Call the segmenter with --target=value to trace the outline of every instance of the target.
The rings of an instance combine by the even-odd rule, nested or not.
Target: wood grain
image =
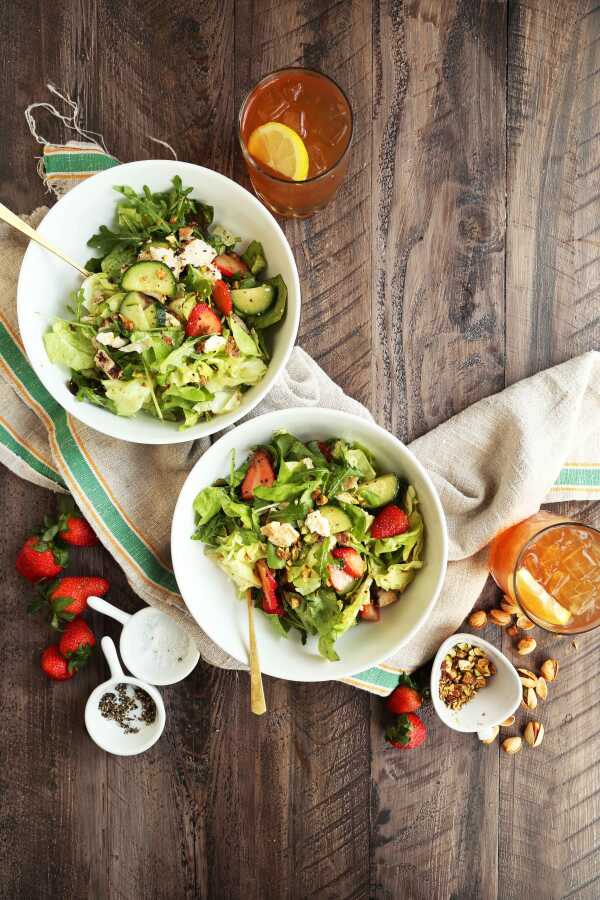
[[[566,2],[559,5],[534,2],[527,4],[512,4],[509,26],[507,204],[506,266],[507,270],[507,382],[512,382],[598,345],[600,337],[599,289],[600,285],[600,139],[596,118],[600,105],[600,12],[593,2]]]
[[[374,43],[373,224],[373,411],[381,423],[404,440],[410,440],[477,400],[503,387],[504,186],[505,182],[504,120],[506,20],[504,4],[410,2],[378,4]],[[497,882],[496,850],[498,829],[498,758],[493,749],[478,744],[476,737],[447,732],[431,714],[425,719],[432,737],[415,758],[383,746],[378,702],[372,700],[372,818],[373,824],[371,897],[495,897]]]
[[[507,106],[506,377],[508,383],[597,346],[600,333],[600,247],[597,222],[600,209],[600,137],[595,122],[600,96],[600,11],[595,3],[569,2],[557,6],[537,2],[512,4],[509,18]],[[572,640],[540,635],[533,663],[555,655],[562,664],[558,682],[550,688],[550,701],[535,713],[547,732],[541,748],[501,766],[500,812],[506,826],[499,834],[499,887],[501,897],[535,896],[597,898],[600,874],[598,821],[600,788],[596,688],[597,675],[589,661],[597,659],[600,637],[591,633]],[[598,526],[600,505],[563,505],[562,512]]]

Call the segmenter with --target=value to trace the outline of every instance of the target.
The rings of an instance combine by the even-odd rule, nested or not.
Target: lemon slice
[[[247,145],[250,154],[256,159],[277,172],[295,181],[302,181],[307,178],[309,167],[309,159],[307,149],[300,135],[290,127],[278,122],[269,122],[253,130]]]
[[[543,622],[554,625],[565,625],[571,620],[571,613],[559,603],[548,593],[540,583],[536,581],[528,570],[520,567],[516,574],[516,587],[519,595],[524,605],[529,611]]]

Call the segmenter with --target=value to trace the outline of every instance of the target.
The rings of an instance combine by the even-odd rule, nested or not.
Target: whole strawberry
[[[76,507],[71,497],[60,497],[59,502],[59,516],[57,521],[53,521],[47,516],[44,525],[45,529],[43,535],[44,539],[51,540],[57,537],[70,545],[82,547],[88,547],[98,544],[98,539],[90,526]]]
[[[42,670],[47,676],[53,680],[62,681],[72,678],[76,670],[70,670],[67,659],[59,652],[58,645],[54,644],[46,648],[42,653],[40,662]]]
[[[63,522],[59,522],[59,528],[58,535],[61,540],[71,545],[82,547],[89,547],[98,544],[98,538],[86,520],[79,516],[67,516]]]
[[[412,712],[398,716],[392,725],[388,727],[385,733],[385,739],[394,747],[398,749],[413,749],[421,745],[426,740],[426,730],[425,726],[419,717],[415,713]]]
[[[37,582],[43,579],[55,578],[68,563],[68,555],[67,551],[57,547],[51,540],[45,540],[33,534],[26,539],[16,558],[16,569],[21,575],[31,582]]]
[[[98,596],[102,597],[109,591],[109,582],[104,578],[92,576],[66,576],[50,584],[29,606],[29,612],[35,612],[42,606],[49,605],[50,615],[50,623],[53,628],[59,629],[64,622],[69,621],[82,614],[87,607],[87,601],[90,596]]]
[[[58,647],[61,654],[67,661],[68,672],[73,673],[88,663],[92,648],[96,643],[95,636],[85,621],[81,618],[76,618],[68,623],[59,641]]]
[[[400,684],[394,691],[387,700],[386,704],[387,708],[392,714],[396,715],[413,712],[420,708],[422,704],[422,698],[420,693],[414,687],[404,684]]]

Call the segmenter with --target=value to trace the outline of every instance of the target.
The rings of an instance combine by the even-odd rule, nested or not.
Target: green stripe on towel
[[[4,325],[0,323],[0,355],[27,391],[53,421],[57,441],[64,461],[81,491],[89,500],[109,531],[150,580],[173,593],[180,593],[173,573],[167,569],[132,529],[112,502],[82,453],[69,427],[66,411],[51,397],[34,373],[24,355]]]
[[[108,155],[100,153],[91,153],[83,151],[76,151],[72,153],[52,153],[44,155],[44,165],[47,176],[66,173],[73,174],[79,173],[84,174],[93,173],[111,168],[119,164],[118,160]]]
[[[600,466],[593,467],[577,466],[570,467],[566,466],[561,471],[555,482],[556,487],[565,486],[600,487]]]
[[[63,487],[65,486],[62,478],[56,470],[52,469],[37,457],[26,447],[22,444],[0,423],[0,441],[4,446],[36,472],[51,481]]]

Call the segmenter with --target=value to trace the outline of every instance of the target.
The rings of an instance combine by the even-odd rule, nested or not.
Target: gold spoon
[[[21,232],[29,238],[57,256],[65,262],[79,271],[84,277],[88,277],[91,273],[81,266],[69,256],[46,240],[42,235],[30,226],[0,202],[0,219]]]
[[[248,589],[246,593],[248,616],[249,638],[250,664],[251,706],[252,712],[257,715],[263,715],[266,711],[266,705],[263,688],[258,651],[255,634],[254,623],[254,606],[251,589]]]

